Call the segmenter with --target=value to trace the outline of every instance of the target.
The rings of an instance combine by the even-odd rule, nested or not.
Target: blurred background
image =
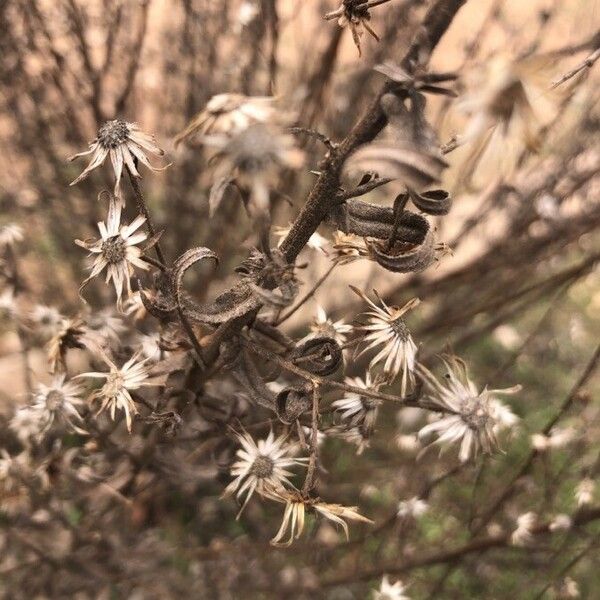
[[[125,529],[120,540],[106,540],[115,564],[105,569],[95,591],[45,587],[59,567],[43,563],[21,593],[14,585],[26,571],[6,564],[0,572],[1,597],[262,598],[366,598],[380,577],[353,580],[351,574],[397,558],[409,559],[470,539],[464,526],[479,506],[486,506],[531,450],[531,435],[539,432],[580,376],[600,339],[600,235],[600,121],[597,64],[563,84],[547,109],[550,85],[600,47],[600,0],[469,0],[432,56],[431,71],[457,71],[457,100],[432,97],[426,111],[443,144],[462,132],[468,121],[460,103],[478,92],[487,67],[495,60],[523,61],[538,86],[542,139],[535,153],[524,149],[517,136],[487,149],[473,170],[468,147],[460,147],[446,157],[451,166],[442,185],[454,195],[453,211],[437,223],[437,237],[451,248],[424,274],[395,276],[366,261],[339,268],[286,326],[291,335],[306,335],[319,303],[331,317],[351,319],[362,310],[346,284],[375,289],[396,305],[418,295],[423,304],[408,320],[414,337],[428,357],[449,348],[466,360],[477,383],[499,388],[522,384],[524,391],[509,402],[522,421],[503,454],[459,470],[454,457],[427,453],[417,464],[414,434],[425,417],[419,412],[384,406],[369,448],[358,456],[345,441],[326,439],[322,458],[330,474],[322,491],[337,502],[359,506],[377,524],[374,531],[361,524],[348,544],[325,522],[289,550],[275,550],[267,544],[279,526],[280,508],[252,501],[238,522],[234,501],[221,499],[227,461],[200,424],[186,440],[141,463],[120,458],[107,481],[118,493],[118,502],[104,494],[93,508],[75,501],[64,514],[72,527],[85,526],[87,511],[103,513],[88,533],[103,537],[119,525]],[[222,259],[216,273],[190,275],[189,289],[200,301],[231,284],[233,271],[254,243],[251,224],[238,200],[228,196],[213,220],[208,217],[210,170],[200,148],[173,147],[173,138],[214,94],[225,92],[276,96],[301,126],[314,128],[339,141],[346,135],[384,80],[372,67],[402,57],[429,3],[425,0],[394,0],[374,11],[371,24],[381,41],[363,35],[360,58],[349,31],[321,17],[338,6],[331,0],[0,0],[0,226],[17,222],[25,232],[17,249],[21,311],[49,305],[67,317],[86,313],[77,291],[86,274],[85,254],[72,241],[93,236],[104,209],[96,199],[101,188],[112,188],[110,167],[100,168],[78,186],[68,186],[83,166],[65,159],[85,149],[104,120],[121,117],[154,134],[173,166],[159,174],[144,173],[143,186],[157,226],[165,231],[161,242],[171,260],[192,245],[210,246]],[[532,551],[491,552],[402,572],[412,598],[563,598],[565,577],[575,580],[582,598],[597,598],[600,528],[591,526],[583,536],[564,536]],[[600,385],[593,377],[561,424],[574,432],[568,443],[543,457],[521,482],[494,524],[501,529],[528,510],[572,513],[576,500],[573,492],[582,478],[598,478]],[[0,411],[4,420],[28,396],[28,380],[48,382],[44,343],[15,327],[7,300],[0,326]],[[282,180],[274,211],[274,223],[284,227],[293,220],[311,188],[323,151],[316,141],[303,140],[308,165]],[[303,250],[305,290],[329,269],[330,258],[323,252]],[[399,502],[416,496],[426,498],[430,509],[416,521],[394,521]],[[97,312],[113,303],[108,289],[94,282],[85,294],[90,306]],[[398,190],[393,185],[372,193],[371,201],[389,202]],[[159,467],[166,455],[178,466],[166,475]],[[363,374],[365,362],[349,364],[349,375]],[[333,232],[323,225],[318,231],[331,241]],[[153,325],[143,322],[142,332],[151,333]]]

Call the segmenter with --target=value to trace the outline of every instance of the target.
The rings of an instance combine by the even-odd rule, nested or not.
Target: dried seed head
[[[401,341],[407,341],[410,336],[410,332],[407,327],[403,319],[399,318],[394,321],[390,321],[390,327],[397,336]]]
[[[251,468],[251,473],[260,478],[265,478],[270,477],[273,472],[274,466],[274,462],[269,456],[261,455],[255,459],[253,464]]]
[[[361,401],[363,408],[367,411],[374,410],[378,408],[381,404],[381,400],[380,400],[365,396],[361,396]]]
[[[45,400],[46,408],[50,411],[55,411],[59,409],[62,405],[65,399],[63,392],[57,389],[52,389],[46,394]]]
[[[130,131],[128,124],[124,121],[116,118],[115,120],[107,121],[99,128],[97,136],[98,141],[105,149],[113,149],[127,141]]]
[[[101,252],[103,257],[106,259],[109,264],[118,264],[126,259],[126,243],[121,235],[116,235],[105,240],[102,244]]]
[[[124,385],[124,378],[121,372],[112,372],[107,375],[107,379],[102,389],[103,396],[111,398],[117,397],[121,392],[125,386]]]
[[[482,401],[480,397],[472,397],[463,403],[461,410],[461,417],[462,419],[468,427],[475,431],[484,430],[492,420],[489,409]]]

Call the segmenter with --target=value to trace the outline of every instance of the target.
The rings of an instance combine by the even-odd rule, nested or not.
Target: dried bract
[[[323,17],[327,20],[337,19],[339,27],[349,27],[352,33],[353,40],[359,52],[359,57],[362,53],[361,44],[361,38],[365,30],[369,32],[378,42],[379,38],[369,24],[371,17],[369,10],[370,6],[382,3],[382,2],[363,0],[344,0],[337,10],[328,13]]]
[[[286,504],[280,529],[271,541],[271,545],[287,547],[300,537],[304,531],[306,510],[312,509],[318,514],[331,521],[341,526],[347,539],[349,538],[349,531],[346,520],[350,520],[371,523],[371,520],[359,514],[357,507],[348,507],[337,504],[330,504],[322,502],[319,498],[307,498],[296,492],[283,491],[270,493],[267,497]],[[283,541],[288,531],[289,533],[287,541]]]

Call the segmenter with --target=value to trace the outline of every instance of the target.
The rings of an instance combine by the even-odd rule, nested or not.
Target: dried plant
[[[597,229],[600,224],[597,72],[599,33],[554,45],[578,12],[551,1],[529,28],[499,0],[486,11],[465,0],[345,0],[339,5],[261,0],[153,2],[0,1],[0,140],[8,149],[0,176],[0,376],[2,380],[0,466],[0,596],[8,598],[376,598],[515,597],[591,597],[599,584],[593,558],[598,548],[598,400],[592,394],[599,360]],[[90,158],[82,173],[70,160]],[[88,266],[72,241],[89,252]],[[96,222],[100,238],[86,238]]]

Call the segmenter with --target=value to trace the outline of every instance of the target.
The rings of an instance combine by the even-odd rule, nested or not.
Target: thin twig
[[[600,48],[598,48],[576,67],[570,71],[564,74],[561,78],[551,84],[551,89],[555,89],[584,70],[589,69],[597,62],[600,57]]]
[[[394,180],[391,178],[376,178],[351,190],[339,192],[336,196],[336,199],[340,202],[356,197],[361,196]]]
[[[383,564],[361,571],[354,570],[351,572],[326,578],[320,582],[320,587],[332,587],[360,581],[367,581],[379,578],[385,574],[394,575],[399,575],[415,569],[456,562],[472,554],[476,555],[494,548],[511,547],[516,550],[529,551],[523,548],[511,546],[511,533],[502,533],[475,540],[453,549],[433,552],[419,557],[411,558],[399,563]],[[600,507],[594,507],[587,510],[580,510],[572,516],[572,524],[582,526],[600,519]],[[551,533],[550,526],[551,520],[537,525],[531,531],[532,535],[537,536]]]
[[[143,196],[137,179],[130,170],[126,165],[126,169],[131,183],[138,210],[146,219],[146,226],[151,237],[155,237],[156,233],[150,214]],[[167,264],[158,240],[154,245],[154,246],[158,259],[163,265]]]
[[[311,447],[308,467],[306,476],[302,490],[303,496],[308,496],[314,487],[315,483],[315,478],[318,462],[318,432],[319,410],[319,385],[313,385],[312,404],[311,429]]]
[[[294,314],[315,294],[318,289],[330,275],[336,267],[338,263],[333,263],[329,268],[319,279],[305,296],[293,307],[285,314],[280,317],[274,325],[278,326],[284,322]]]
[[[437,412],[452,412],[437,405],[420,399],[421,393],[421,389],[418,385],[414,392],[404,397],[400,397],[350,385],[315,375],[298,367],[294,364],[280,356],[253,342],[246,337],[242,337],[241,341],[251,352],[274,362],[286,370],[299,376],[312,383],[327,387],[331,387],[353,393],[363,396],[395,403],[405,406],[416,406]]]

